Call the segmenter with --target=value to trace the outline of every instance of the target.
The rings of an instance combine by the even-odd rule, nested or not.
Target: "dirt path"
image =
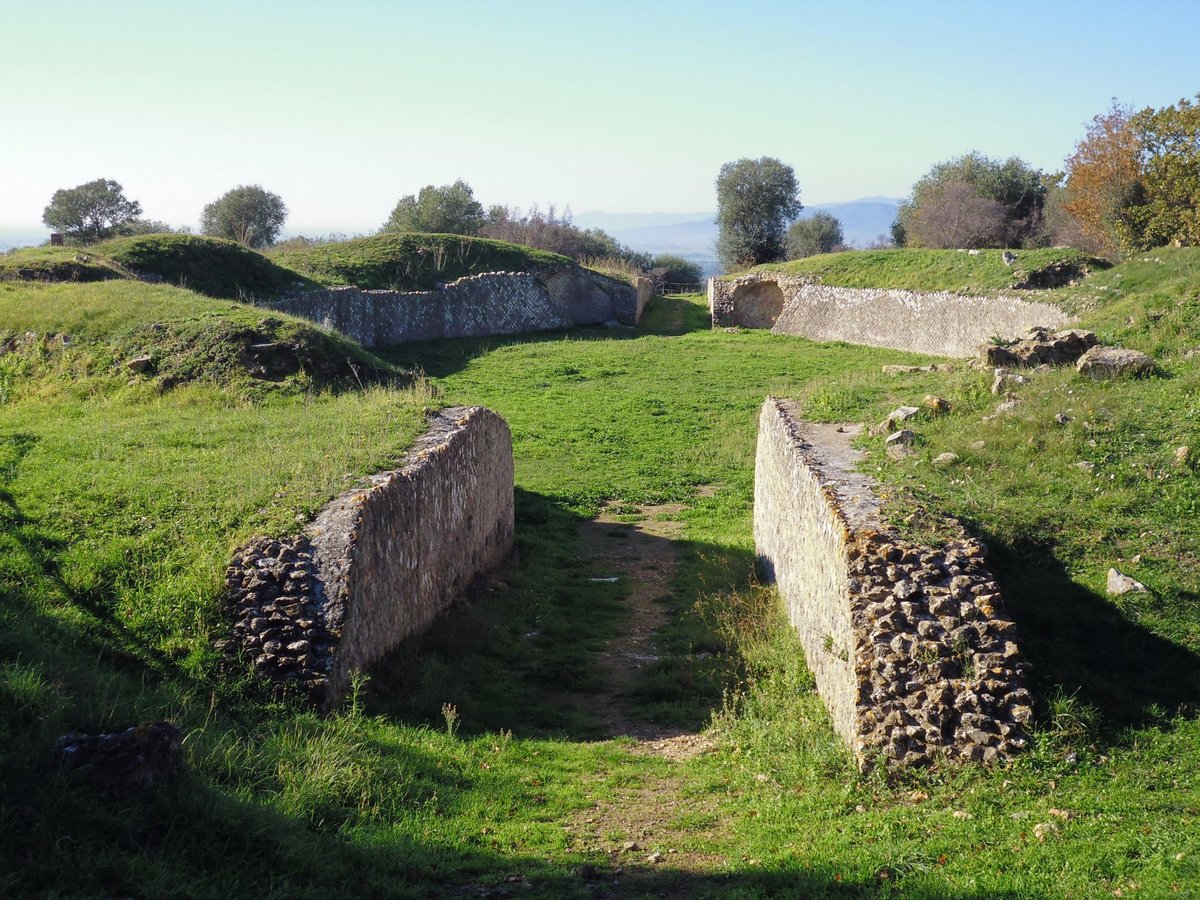
[[[597,662],[603,682],[602,691],[576,697],[574,702],[600,720],[608,737],[626,736],[636,738],[642,751],[675,758],[701,753],[707,743],[692,731],[660,727],[639,717],[628,697],[640,672],[659,661],[655,635],[667,623],[669,614],[662,600],[670,595],[678,564],[675,543],[684,529],[678,517],[685,507],[679,504],[629,506],[610,501],[596,518],[580,525],[580,554],[595,579],[619,579],[631,588],[625,601],[631,615],[622,633],[608,641]]]

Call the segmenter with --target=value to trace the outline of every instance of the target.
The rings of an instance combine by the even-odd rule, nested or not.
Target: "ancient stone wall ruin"
[[[944,356],[970,357],[994,335],[1016,339],[1034,325],[1058,330],[1072,319],[1057,306],[1005,296],[971,296],[948,292],[918,292],[894,289],[862,289],[826,286],[807,276],[793,276],[767,271],[751,272],[732,280],[709,279],[708,297],[714,327],[736,326],[762,328],[821,341],[842,341]]]
[[[580,267],[539,273],[488,273],[461,278],[436,290],[407,292],[343,287],[315,291],[260,305],[305,318],[339,331],[369,348],[443,338],[470,337],[562,329],[580,325],[600,325],[612,322],[635,326],[654,288],[649,279],[640,279],[633,285]]]
[[[1023,727],[1031,718],[1031,698],[1023,683],[1025,666],[1015,641],[1015,625],[1004,617],[1000,592],[988,571],[983,543],[964,536],[937,549],[907,542],[882,525],[874,482],[854,469],[860,454],[849,445],[854,429],[802,422],[795,404],[769,397],[761,409],[755,476],[754,534],[760,561],[779,587],[836,732],[846,741],[861,766],[925,764],[939,757],[998,762],[1026,745]]]
[[[400,468],[371,476],[366,484],[345,493],[327,505],[302,534],[280,540],[257,538],[237,552],[227,573],[227,604],[235,624],[226,650],[248,656],[257,674],[281,684],[296,684],[326,708],[348,691],[352,676],[411,635],[419,633],[466,591],[471,581],[499,564],[511,551],[514,529],[512,445],[508,425],[495,412],[479,407],[457,407],[437,413]]]

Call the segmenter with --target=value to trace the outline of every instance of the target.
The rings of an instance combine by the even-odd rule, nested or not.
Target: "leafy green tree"
[[[1127,207],[1124,228],[1126,246],[1135,250],[1177,242],[1188,245],[1200,244],[1200,105],[1185,98],[1173,105],[1157,110],[1148,108],[1134,115],[1130,124],[1140,146],[1141,180],[1140,189]]]
[[[430,185],[423,187],[417,195],[406,195],[400,199],[381,230],[390,231],[478,235],[488,220],[488,216],[479,202],[475,200],[472,189],[465,181],[459,179],[451,185],[437,187]]]
[[[832,252],[844,244],[844,236],[841,222],[829,212],[818,211],[813,215],[798,219],[788,229],[786,237],[786,254],[788,259],[797,259]]]
[[[1043,243],[1042,215],[1046,191],[1042,173],[1015,156],[1001,162],[974,151],[963,156],[936,164],[914,185],[912,196],[900,207],[893,235],[902,238],[905,245],[918,247],[983,246],[1023,246]],[[961,241],[966,234],[972,243],[949,244],[944,241]],[[966,227],[959,227],[954,220],[962,219]]]
[[[288,211],[281,197],[257,185],[239,186],[204,207],[201,217],[201,230],[206,235],[230,239],[252,248],[262,248],[274,243],[286,219]]]
[[[658,254],[652,258],[650,269],[654,270],[662,269],[661,282],[668,284],[696,284],[703,281],[703,271],[700,266],[680,256],[672,254]]]
[[[137,218],[142,212],[140,203],[126,198],[121,185],[114,180],[98,179],[69,189],[61,189],[55,192],[43,213],[43,221],[46,226],[63,233],[73,242],[88,244],[111,236],[124,224]]]
[[[718,209],[717,222],[719,229],[716,247],[717,256],[727,271],[782,259],[784,255],[785,228],[801,211],[798,185],[792,168],[774,158],[764,157],[756,160],[747,158],[723,164],[716,181]]]

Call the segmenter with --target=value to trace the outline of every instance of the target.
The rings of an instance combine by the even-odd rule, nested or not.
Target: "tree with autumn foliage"
[[[1141,189],[1141,146],[1132,122],[1134,113],[1114,99],[1110,110],[1094,117],[1085,135],[1066,162],[1066,180],[1063,189],[1062,206],[1078,223],[1086,250],[1108,256],[1116,256],[1128,243],[1127,209],[1139,200]]]

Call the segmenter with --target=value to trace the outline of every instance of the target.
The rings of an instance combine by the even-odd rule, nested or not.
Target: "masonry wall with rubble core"
[[[322,289],[259,305],[301,317],[341,332],[368,348],[383,347],[414,341],[507,334],[564,329],[579,325],[637,324],[654,288],[650,279],[639,278],[632,284],[579,267],[533,273],[488,273],[464,277],[431,291],[364,290],[354,287]]]
[[[760,413],[754,492],[754,534],[758,556],[766,573],[778,586],[837,734],[846,742],[860,765],[922,765],[941,757],[992,762],[1002,760],[1026,746],[1032,699],[1024,684],[1025,665],[1017,645],[1015,624],[1004,616],[1001,594],[988,569],[984,544],[964,534],[937,549],[905,541],[882,524],[875,482],[854,468],[861,454],[850,445],[857,428],[803,422],[796,404],[768,397]]]
[[[231,655],[245,654],[258,676],[305,690],[319,705],[328,708],[348,693],[353,676],[407,638],[426,629],[439,614],[464,595],[471,581],[499,565],[510,554],[514,533],[514,473],[510,430],[500,415],[482,407],[458,407],[438,411],[399,468],[377,474],[329,503],[303,533],[282,539],[255,538],[236,553],[226,574],[226,600],[233,627],[225,648]]]
[[[993,337],[1018,338],[1034,325],[1054,330],[1067,326],[1073,319],[1055,305],[1006,296],[971,296],[948,292],[920,292],[896,289],[865,289],[825,286],[810,276],[795,276],[769,271],[752,271],[731,280],[709,279],[708,295],[713,327],[768,328],[777,333],[796,335],[819,341],[841,341],[953,357],[971,357]]]

